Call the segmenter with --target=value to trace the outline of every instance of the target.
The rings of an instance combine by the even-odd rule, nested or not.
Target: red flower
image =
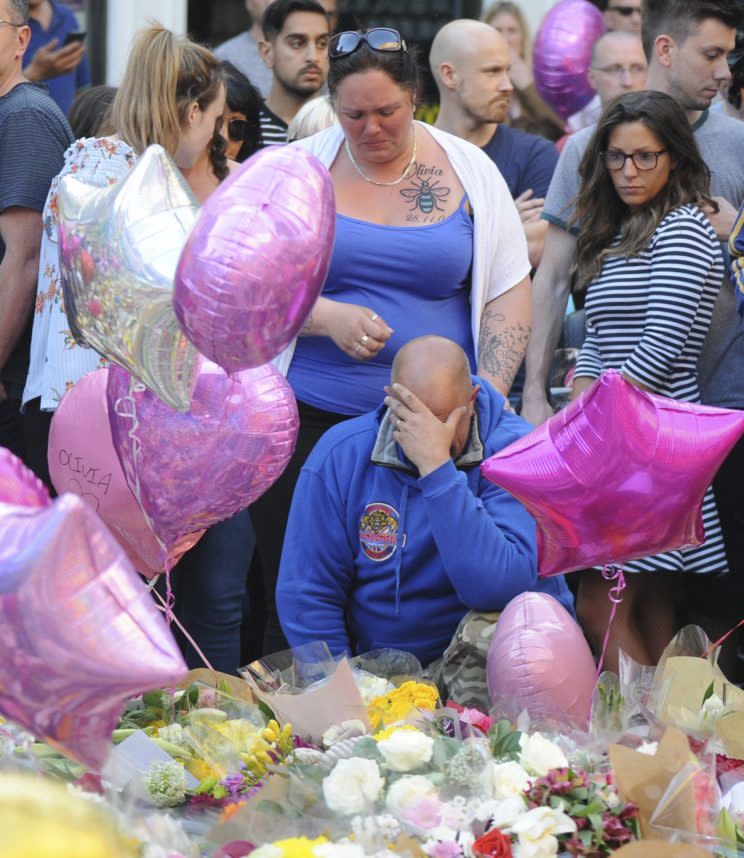
[[[474,855],[478,858],[512,858],[511,842],[510,838],[498,829],[493,829],[474,842],[472,849]]]

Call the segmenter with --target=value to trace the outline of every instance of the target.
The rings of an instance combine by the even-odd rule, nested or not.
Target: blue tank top
[[[337,214],[335,243],[331,265],[322,295],[333,300],[372,308],[394,331],[384,348],[372,359],[360,362],[349,357],[328,337],[299,337],[287,378],[298,400],[327,411],[349,415],[359,415],[378,407],[384,396],[384,386],[389,384],[392,361],[399,348],[412,339],[425,334],[436,334],[452,339],[466,351],[474,373],[476,369],[471,325],[469,272],[473,255],[473,226],[463,200],[458,210],[441,222],[417,227],[404,227],[381,225]]]

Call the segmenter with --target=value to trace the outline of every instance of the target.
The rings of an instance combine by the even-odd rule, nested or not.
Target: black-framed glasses
[[[603,153],[605,164],[608,170],[615,171],[623,169],[627,160],[631,159],[635,167],[641,171],[647,171],[655,169],[658,163],[659,156],[663,154],[668,150],[662,150],[646,152],[638,152],[630,154],[617,150],[609,150]]]
[[[364,41],[374,50],[385,52],[397,52],[406,50],[406,44],[397,30],[390,28],[373,28],[364,33],[357,31],[347,31],[334,35],[329,44],[329,59],[334,59],[351,54],[359,48]]]
[[[625,17],[629,17],[635,13],[641,14],[641,8],[638,6],[633,6],[620,5],[616,6],[608,6],[606,11],[614,11],[621,15]]]
[[[227,122],[227,134],[230,139],[235,142],[243,141],[251,128],[255,128],[257,124],[243,119],[232,119]]]

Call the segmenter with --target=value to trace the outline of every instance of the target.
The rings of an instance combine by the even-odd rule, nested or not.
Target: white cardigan
[[[420,129],[424,128],[445,151],[454,171],[463,187],[474,212],[474,239],[471,296],[471,327],[475,354],[478,355],[478,341],[482,312],[487,303],[515,286],[529,274],[530,268],[526,238],[518,213],[507,186],[497,167],[485,153],[469,142],[428,125],[417,124]],[[340,126],[335,125],[319,133],[291,144],[303,147],[320,160],[326,168],[330,169],[344,140],[344,136]],[[293,341],[273,362],[285,376],[289,368],[296,341]]]

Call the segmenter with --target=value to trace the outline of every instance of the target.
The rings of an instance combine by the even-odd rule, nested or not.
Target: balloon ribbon
[[[720,638],[710,646],[711,647],[701,655],[702,658],[706,658],[732,634],[740,627],[744,624],[744,619],[743,619]]]
[[[612,624],[616,614],[617,607],[622,600],[622,592],[626,585],[625,579],[621,566],[612,565],[608,565],[603,568],[601,573],[603,578],[609,582],[615,582],[614,586],[610,587],[608,594],[608,598],[612,604],[610,615],[602,646],[597,668],[595,680],[595,691],[602,671],[606,653]]]

